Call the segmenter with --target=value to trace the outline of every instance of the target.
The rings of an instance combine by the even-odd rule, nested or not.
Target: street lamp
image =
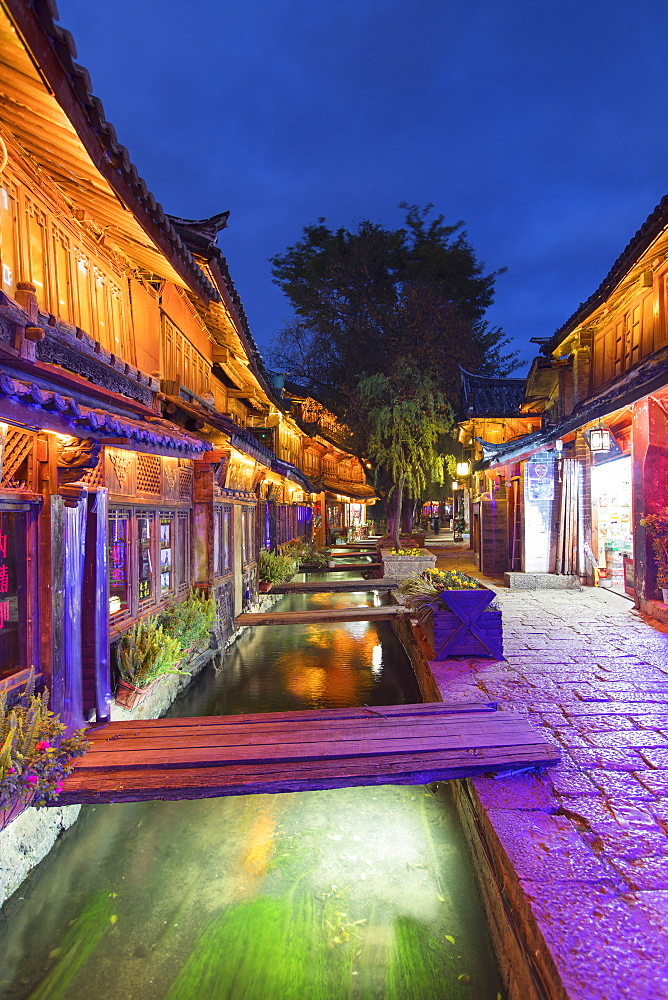
[[[456,464],[456,471],[457,475],[464,477],[470,475],[470,463],[467,461],[463,461]]]

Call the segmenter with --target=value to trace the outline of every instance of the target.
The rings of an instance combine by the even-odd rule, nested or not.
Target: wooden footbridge
[[[345,593],[377,591],[388,591],[395,590],[397,586],[397,580],[393,578],[364,579],[360,577],[352,579],[297,582],[289,582],[273,586],[271,593],[278,594],[301,593]],[[353,567],[357,569],[364,569],[364,564]]]
[[[406,607],[395,605],[389,605],[378,607],[356,607],[321,609],[314,608],[306,611],[286,612],[242,613],[235,618],[235,626],[276,625],[333,624],[350,622],[387,621],[410,614]]]
[[[270,793],[377,784],[420,784],[484,773],[555,764],[559,758],[558,751],[516,713],[498,710],[496,703],[436,703],[246,715],[114,722],[88,730],[92,748],[76,762],[72,775],[66,779],[56,804],[105,803],[161,799],[188,799],[257,793]]]

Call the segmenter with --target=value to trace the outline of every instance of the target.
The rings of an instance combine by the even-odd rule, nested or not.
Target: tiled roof
[[[526,383],[524,379],[498,378],[471,374],[460,367],[462,386],[462,417],[479,416],[498,417],[518,415],[520,405],[524,397]]]
[[[663,197],[644,223],[631,239],[599,286],[586,301],[581,304],[570,317],[540,349],[547,356],[552,353],[572,330],[583,321],[600,305],[605,301],[630,268],[651,245],[668,225],[668,195]]]
[[[142,419],[114,414],[106,410],[84,406],[71,397],[62,395],[56,391],[45,390],[34,383],[13,378],[0,372],[0,408],[3,418],[33,429],[54,429],[57,433],[70,434],[75,437],[90,437],[104,444],[126,444],[137,450],[196,455],[211,450],[213,445],[186,432],[159,417]]]

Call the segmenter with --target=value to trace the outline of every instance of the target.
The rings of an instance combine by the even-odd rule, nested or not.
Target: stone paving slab
[[[460,658],[430,664],[444,700],[475,694],[521,712],[564,750],[562,765],[538,773],[471,780],[476,796],[514,868],[569,1000],[668,1000],[668,627],[644,618],[622,597],[598,589],[513,592],[496,586],[503,617],[505,662]],[[463,552],[452,553],[439,551],[438,567],[458,567],[479,577]]]

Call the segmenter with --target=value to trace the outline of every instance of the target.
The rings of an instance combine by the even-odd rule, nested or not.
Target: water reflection
[[[227,653],[220,669],[206,671],[173,706],[171,713],[181,715],[208,715],[341,707],[363,704],[375,705],[420,702],[422,698],[406,653],[387,622],[356,622],[333,625],[328,624],[263,626],[247,630]],[[273,610],[294,611],[322,607],[345,607],[374,606],[376,602],[373,592],[349,594],[292,594],[283,596]]]

